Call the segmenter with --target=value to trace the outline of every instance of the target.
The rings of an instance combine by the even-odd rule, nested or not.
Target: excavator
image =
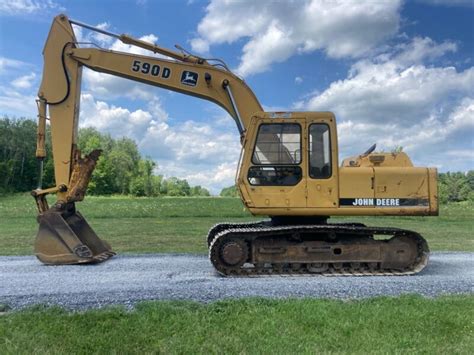
[[[179,46],[172,50],[124,34],[120,35],[73,20],[62,14],[54,18],[43,52],[44,66],[37,102],[38,110],[37,155],[41,172],[45,153],[46,120],[49,120],[55,173],[55,186],[43,189],[39,178],[39,187],[32,192],[38,209],[39,230],[35,242],[35,256],[45,264],[82,264],[103,262],[116,254],[110,245],[99,238],[74,205],[83,200],[100,152],[96,150],[83,157],[77,146],[82,67],[92,70],[163,88],[213,102],[223,108],[235,122],[242,146],[236,177],[236,185],[242,201],[251,214],[266,216],[262,221],[245,223],[220,223],[211,228],[207,237],[210,261],[219,274],[229,276],[308,274],[337,275],[409,275],[420,271],[428,264],[429,250],[426,240],[417,232],[398,228],[367,226],[361,223],[328,223],[330,216],[423,216],[438,215],[437,169],[414,166],[406,152],[375,152],[375,145],[363,153],[338,161],[338,139],[335,115],[330,112],[265,112],[252,90],[219,59],[207,59],[190,53]],[[104,49],[94,44],[78,43],[73,25],[111,37],[126,44],[150,51],[148,56]],[[47,194],[55,194],[56,202],[50,208],[46,198]]]

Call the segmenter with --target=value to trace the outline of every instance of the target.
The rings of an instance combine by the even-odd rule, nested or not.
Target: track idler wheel
[[[242,266],[247,262],[249,255],[249,248],[247,244],[244,240],[236,238],[230,238],[228,239],[216,241],[216,245],[211,245],[210,254],[211,252],[211,261],[219,273],[226,275],[238,274]]]

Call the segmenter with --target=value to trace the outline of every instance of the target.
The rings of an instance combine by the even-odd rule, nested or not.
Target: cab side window
[[[332,174],[331,157],[331,147],[329,126],[326,124],[321,124],[311,124],[309,128],[309,174],[311,178],[318,179],[323,179],[330,178]]]
[[[273,124],[261,124],[258,131],[256,142],[252,158],[253,165],[248,172],[248,180],[250,184],[264,186],[289,186],[296,185],[302,178],[302,171],[299,165],[301,162],[301,125],[293,123],[277,123]]]

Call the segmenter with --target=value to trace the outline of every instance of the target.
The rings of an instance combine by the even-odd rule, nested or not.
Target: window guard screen
[[[296,165],[301,163],[301,128],[299,124],[289,123],[275,124],[264,124],[260,125],[252,158],[252,163],[259,165],[281,165],[279,164],[290,165],[294,164]]]

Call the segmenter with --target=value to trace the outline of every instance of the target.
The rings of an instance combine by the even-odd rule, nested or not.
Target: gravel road
[[[474,253],[438,252],[431,255],[429,264],[420,274],[412,276],[397,276],[355,277],[294,276],[288,277],[272,276],[253,278],[225,278],[217,275],[206,256],[183,254],[125,255],[114,257],[104,264],[75,266],[44,266],[33,257],[26,256],[0,257],[0,304],[6,304],[15,309],[21,308],[34,304],[58,305],[72,309],[95,308],[113,304],[121,304],[131,307],[138,301],[159,299],[174,300],[193,300],[203,302],[232,298],[255,296],[276,298],[291,297],[310,297],[348,299],[387,295],[397,295],[409,293],[415,293],[430,297],[445,294],[474,293]]]

